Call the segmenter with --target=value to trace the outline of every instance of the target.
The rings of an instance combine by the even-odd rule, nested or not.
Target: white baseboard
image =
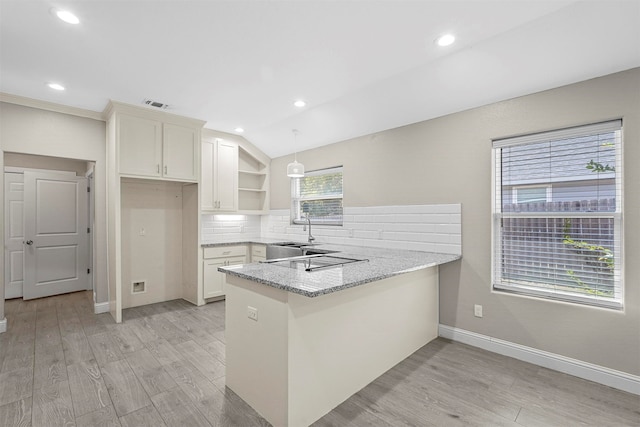
[[[439,336],[476,347],[558,371],[635,394],[640,395],[640,376],[634,375],[575,359],[487,336],[461,329],[439,324]]]
[[[109,302],[105,302],[101,303],[94,303],[94,313],[97,314],[106,313],[110,311],[110,307]]]
[[[1,319],[0,320],[0,333],[6,332],[7,330],[7,319],[5,318]]]

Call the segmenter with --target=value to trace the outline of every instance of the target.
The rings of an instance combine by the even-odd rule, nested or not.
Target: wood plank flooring
[[[124,324],[116,325],[108,314],[94,315],[90,291],[30,301],[8,300],[5,305],[9,331],[0,335],[0,427],[107,426],[137,427],[264,426],[270,425],[225,385],[224,301],[198,307],[179,300],[124,310]],[[419,350],[316,422],[313,427],[410,426],[640,426],[640,397],[604,386],[461,344],[438,339]]]

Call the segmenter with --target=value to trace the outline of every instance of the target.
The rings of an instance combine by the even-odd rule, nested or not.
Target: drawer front
[[[232,258],[228,258],[225,260],[227,266],[243,264],[246,264],[246,257],[234,257]]]
[[[239,245],[237,246],[230,246],[210,247],[204,248],[204,259],[214,258],[242,256],[246,256],[247,252],[247,247],[243,245]]]
[[[266,257],[266,246],[264,245],[252,245],[252,252],[251,250],[252,257]]]

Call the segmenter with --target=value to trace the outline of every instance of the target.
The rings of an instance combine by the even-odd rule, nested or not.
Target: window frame
[[[544,188],[546,190],[545,197],[547,202],[551,201],[552,197],[552,184],[551,183],[547,184],[539,185],[541,184],[521,185],[514,185],[512,188],[512,200],[516,203],[520,203],[518,200],[518,191],[522,189]]]
[[[326,200],[337,199],[344,200],[344,179],[343,166],[339,165],[326,168],[309,171],[306,172],[304,177],[291,179],[291,195],[290,218],[290,224],[295,225],[303,225],[307,224],[307,220],[298,217],[297,214],[300,210],[300,204],[305,201]],[[342,173],[343,185],[342,191],[339,195],[333,194],[325,196],[309,197],[300,197],[298,194],[300,180],[312,176],[319,176],[327,174],[332,174],[338,172]],[[340,220],[325,220],[311,219],[311,224],[317,226],[342,227],[344,223],[344,204],[342,207],[342,216]]]
[[[589,306],[620,310],[624,309],[624,276],[623,253],[624,245],[623,214],[624,210],[623,163],[623,124],[621,119],[541,133],[492,140],[491,204],[492,215],[491,228],[491,291],[536,298],[561,301]],[[502,181],[502,169],[501,158],[502,148],[539,142],[565,139],[608,131],[618,132],[619,141],[615,147],[615,167],[616,207],[614,212],[502,212]],[[614,297],[610,299],[557,290],[546,290],[542,287],[530,287],[520,284],[508,284],[502,281],[502,222],[503,218],[613,218],[614,230],[613,235],[615,248],[614,257]],[[553,185],[551,180],[543,185]]]

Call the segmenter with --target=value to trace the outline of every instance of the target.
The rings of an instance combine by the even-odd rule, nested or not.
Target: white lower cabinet
[[[247,263],[247,247],[244,245],[238,245],[236,246],[228,246],[205,248],[203,258],[203,296],[205,299],[224,296],[225,292],[224,284],[225,280],[225,275],[217,270],[219,267],[243,264]]]
[[[266,259],[266,245],[260,244],[252,244],[251,247],[251,262],[254,263],[267,260]]]

